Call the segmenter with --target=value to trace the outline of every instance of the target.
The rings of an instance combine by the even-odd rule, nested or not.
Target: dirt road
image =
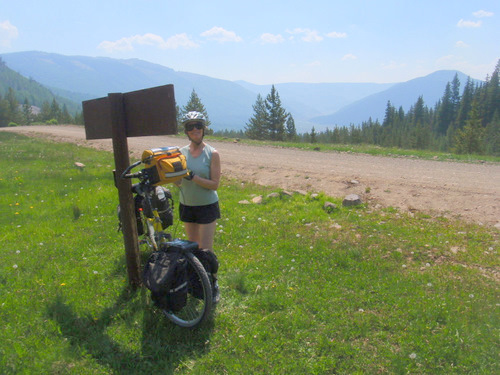
[[[341,197],[353,193],[361,195],[365,201],[373,205],[390,206],[397,207],[404,211],[422,211],[450,217],[456,217],[482,224],[500,227],[500,164],[474,164],[372,156],[346,153],[329,153],[272,147],[251,146],[232,142],[210,142],[221,154],[223,173],[226,177],[279,187],[289,190],[304,190],[316,192],[324,192],[329,196]],[[73,126],[31,126],[27,127],[0,128],[0,130],[13,131],[33,136],[44,136],[57,141],[70,142],[106,150],[112,150],[111,140],[86,141],[83,127]],[[139,157],[144,149],[162,146],[181,146],[187,143],[186,139],[164,136],[129,138],[129,150]]]

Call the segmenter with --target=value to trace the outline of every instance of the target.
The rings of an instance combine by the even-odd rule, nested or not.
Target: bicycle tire
[[[202,298],[195,297],[192,293],[188,293],[187,302],[185,306],[181,310],[174,312],[163,309],[162,311],[169,320],[180,327],[189,328],[194,328],[198,326],[208,318],[212,311],[213,306],[212,295],[212,287],[208,275],[200,261],[190,252],[186,252],[184,255],[194,272],[193,276],[197,282],[201,284],[203,290],[203,294]]]

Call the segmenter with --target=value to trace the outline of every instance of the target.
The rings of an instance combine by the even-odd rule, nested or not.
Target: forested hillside
[[[496,155],[500,155],[500,89],[499,82],[500,60],[493,73],[483,84],[475,85],[470,78],[464,83],[459,81],[457,77],[452,81],[448,83],[441,99],[434,107],[430,108],[426,106],[422,97],[417,98],[415,104],[406,112],[401,108],[396,108],[388,101],[386,108],[383,123],[374,122],[370,119],[362,123],[360,127],[345,127],[328,130],[315,136],[314,141],[338,143],[366,143],[389,147],[438,150],[460,153],[470,153]],[[463,94],[460,95],[460,84],[465,84]]]
[[[387,147],[394,147],[412,149],[424,149],[449,152],[500,155],[500,89],[499,82],[500,60],[492,74],[484,83],[475,83],[468,77],[461,95],[461,84],[457,74],[452,81],[447,84],[442,97],[434,107],[430,108],[425,104],[422,96],[418,97],[414,105],[406,112],[401,106],[397,108],[389,101],[386,106],[384,119],[382,123],[368,119],[359,126],[355,125],[336,127],[318,133],[313,126],[310,133],[296,135],[292,116],[282,105],[274,86],[265,101],[260,95],[254,106],[254,114],[247,124],[245,131],[240,134],[253,139],[286,140],[295,140],[316,143],[372,144]]]
[[[69,100],[55,95],[48,89],[34,80],[26,78],[7,67],[0,57],[0,127],[17,124],[29,124],[37,121],[44,122],[49,121],[63,123],[71,123],[77,121],[81,114],[78,113],[78,104],[74,103]],[[70,115],[72,113],[76,114],[76,116]]]

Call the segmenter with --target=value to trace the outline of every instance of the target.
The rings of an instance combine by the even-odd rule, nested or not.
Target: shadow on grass
[[[61,335],[70,342],[73,352],[68,361],[84,361],[78,365],[85,365],[86,358],[90,356],[103,366],[109,369],[110,373],[123,374],[136,374],[153,373],[172,374],[180,364],[185,364],[209,351],[208,341],[213,329],[213,318],[194,331],[176,326],[165,318],[162,313],[147,303],[149,297],[144,289],[133,291],[125,288],[113,306],[104,309],[99,317],[85,316],[79,316],[69,304],[65,302],[63,296],[57,296],[55,301],[48,306],[47,310],[49,317],[59,325]],[[130,337],[131,333],[139,331],[142,323],[141,347],[137,349],[131,349],[132,344],[125,346],[123,342],[138,342],[137,338]],[[138,329],[129,328],[136,324]],[[142,322],[139,321],[142,313]]]

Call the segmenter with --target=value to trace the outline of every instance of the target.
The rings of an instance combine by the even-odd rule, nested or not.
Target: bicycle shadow
[[[47,306],[47,312],[50,318],[58,324],[60,334],[69,342],[76,358],[89,355],[102,365],[118,374],[136,374],[153,373],[172,374],[180,364],[184,363],[193,357],[197,357],[206,353],[210,350],[208,340],[213,330],[213,318],[206,322],[198,329],[190,330],[175,326],[159,311],[147,304],[149,297],[143,288],[133,291],[125,288],[113,305],[103,310],[98,317],[86,316],[79,316],[71,305],[66,302],[62,296],[57,296],[55,301]],[[124,323],[142,325],[141,347],[135,350],[127,348],[122,343],[130,333],[130,329],[125,329],[126,332],[114,332]],[[110,336],[110,332],[114,333],[114,337],[119,337],[120,342]],[[142,314],[142,323],[135,319]],[[115,324],[118,319],[120,324]],[[134,337],[129,339],[134,342]]]

